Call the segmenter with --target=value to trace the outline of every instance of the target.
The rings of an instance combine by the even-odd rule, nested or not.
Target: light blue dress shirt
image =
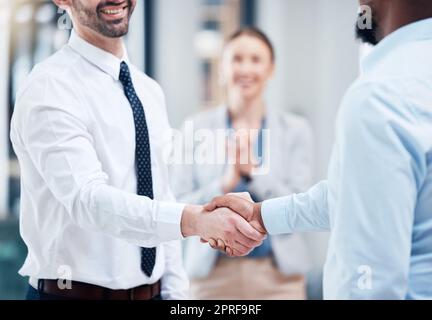
[[[271,235],[305,231],[332,231],[324,274],[324,298],[329,299],[432,299],[432,18],[405,26],[385,38],[363,62],[363,73],[350,89],[344,98],[337,122],[336,142],[333,152],[327,180],[316,185],[309,192],[264,202],[262,212],[265,225]]]

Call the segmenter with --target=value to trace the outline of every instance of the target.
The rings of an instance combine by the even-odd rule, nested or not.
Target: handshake
[[[267,234],[261,215],[261,204],[254,203],[248,193],[242,193],[240,194],[231,194],[215,198],[214,200],[205,206],[187,206],[184,211],[181,224],[182,233],[184,237],[199,236],[203,243],[209,243],[212,248],[225,252],[228,256],[235,257],[247,256],[253,249],[261,245]]]

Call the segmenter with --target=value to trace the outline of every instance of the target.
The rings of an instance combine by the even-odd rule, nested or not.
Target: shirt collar
[[[366,73],[371,71],[393,50],[404,43],[425,40],[432,40],[432,17],[427,19],[412,23],[397,30],[382,40],[373,50],[368,56],[363,59],[362,64],[362,71]]]
[[[129,64],[129,61],[126,48],[124,48],[124,55],[122,59],[120,59],[112,54],[97,47],[91,44],[85,40],[80,37],[73,29],[68,43],[71,48],[91,63],[96,66],[104,72],[108,74],[116,80],[120,79],[119,78],[120,72],[120,65],[122,61],[123,61]]]

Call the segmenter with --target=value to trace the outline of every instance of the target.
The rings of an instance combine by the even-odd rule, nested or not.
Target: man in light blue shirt
[[[432,299],[432,2],[420,0],[373,0],[360,2],[371,6],[374,18],[373,29],[358,32],[360,38],[377,45],[373,52],[362,62],[363,73],[349,90],[343,100],[337,122],[337,135],[328,174],[328,179],[318,184],[305,194],[299,194],[255,204],[236,196],[228,196],[215,199],[207,208],[227,206],[235,210],[264,231],[273,235],[306,231],[332,231],[324,274],[324,298],[329,299]],[[230,248],[224,248],[230,253]]]

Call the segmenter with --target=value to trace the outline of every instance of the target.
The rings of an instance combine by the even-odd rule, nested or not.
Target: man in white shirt
[[[136,5],[136,0],[53,0],[56,4],[71,15],[75,27],[69,43],[58,52],[35,68],[19,92],[11,126],[11,139],[20,163],[22,173],[21,234],[28,248],[28,256],[19,274],[30,277],[29,299],[90,299],[94,300],[113,299],[119,300],[182,299],[187,298],[188,282],[183,269],[179,240],[191,236],[199,236],[206,240],[223,239],[235,247],[238,254],[246,255],[255,246],[260,244],[264,237],[239,216],[228,210],[217,211],[215,215],[206,213],[202,207],[176,204],[168,185],[168,170],[162,158],[162,137],[169,129],[163,93],[156,83],[138,70],[129,62],[122,38],[128,31],[129,20]]]

